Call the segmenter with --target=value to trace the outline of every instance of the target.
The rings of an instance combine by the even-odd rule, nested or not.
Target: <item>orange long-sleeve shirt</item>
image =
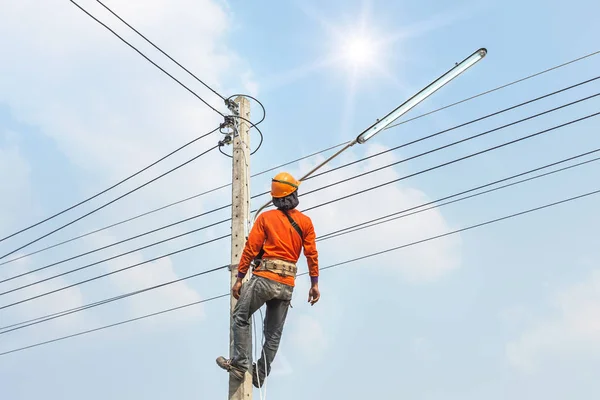
[[[251,230],[239,262],[238,271],[238,276],[243,277],[247,272],[251,262],[258,254],[262,246],[264,250],[263,258],[273,258],[295,263],[297,263],[303,248],[307,262],[312,283],[317,282],[319,274],[318,261],[318,252],[316,247],[314,227],[310,218],[294,208],[287,213],[296,221],[303,233],[303,240],[293,227],[283,212],[279,210],[272,210],[261,213],[256,220]],[[282,277],[276,273],[262,270],[259,268],[254,269],[253,274],[292,286],[296,283],[294,277]]]

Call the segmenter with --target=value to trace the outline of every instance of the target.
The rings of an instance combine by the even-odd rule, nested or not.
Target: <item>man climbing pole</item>
[[[246,370],[250,370],[250,317],[266,302],[266,313],[264,323],[265,341],[260,359],[252,367],[253,386],[260,387],[270,372],[271,366],[278,349],[294,287],[297,269],[296,264],[303,249],[307,261],[311,283],[307,301],[313,305],[320,299],[318,284],[319,270],[314,228],[311,219],[296,209],[299,203],[298,196],[298,187],[300,183],[288,173],[283,172],[278,174],[272,179],[271,192],[273,203],[277,209],[264,212],[259,215],[251,230],[239,262],[237,280],[232,289],[232,295],[238,300],[233,313],[233,352],[231,360],[221,356],[216,361],[220,367],[230,372],[235,378],[242,380]],[[242,286],[242,281],[252,262],[254,264],[253,275],[247,283]]]

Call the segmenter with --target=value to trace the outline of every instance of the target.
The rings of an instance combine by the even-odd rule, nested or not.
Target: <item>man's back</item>
[[[240,265],[249,263],[252,256],[256,256],[262,247],[264,252],[263,259],[277,259],[294,263],[298,261],[303,248],[308,265],[310,275],[316,277],[318,273],[318,253],[316,248],[314,227],[310,218],[297,210],[293,209],[286,212],[297,224],[302,232],[303,238],[295,229],[282,210],[272,210],[260,214],[248,239],[247,247],[250,251],[243,254]],[[273,272],[267,271],[261,271],[260,267],[254,270],[254,274],[283,283],[294,287],[294,277],[283,277]]]

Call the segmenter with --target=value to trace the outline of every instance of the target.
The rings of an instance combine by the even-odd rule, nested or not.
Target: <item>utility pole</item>
[[[236,114],[244,119],[234,117],[235,130],[233,140],[233,157],[232,188],[231,265],[236,267],[230,267],[231,287],[237,280],[238,265],[246,240],[250,217],[249,192],[250,145],[249,141],[250,119],[250,103],[247,98],[240,96],[235,99],[237,110],[231,110]],[[229,383],[229,400],[252,400],[252,377],[247,371],[242,383],[238,380],[230,376]],[[233,354],[233,321],[232,316],[237,300],[230,295],[230,358]],[[249,272],[243,280],[248,281],[251,274]]]

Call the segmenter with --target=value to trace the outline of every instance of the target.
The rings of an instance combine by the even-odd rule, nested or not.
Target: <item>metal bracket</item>
[[[225,99],[225,104],[227,107],[233,114],[238,115],[239,115],[239,106],[237,103],[230,99]]]

